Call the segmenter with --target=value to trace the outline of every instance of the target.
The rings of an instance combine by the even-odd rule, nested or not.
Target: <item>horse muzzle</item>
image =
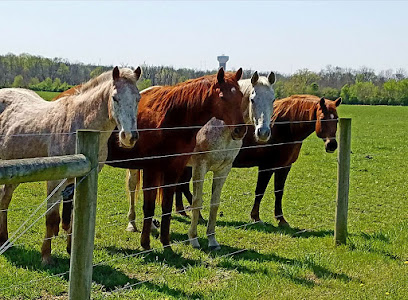
[[[247,132],[247,127],[244,125],[239,125],[241,126],[237,126],[232,130],[231,135],[232,139],[235,140],[239,140],[243,139]]]
[[[122,130],[119,135],[120,146],[124,148],[133,148],[139,138],[139,134],[138,131],[134,130],[135,131],[126,132]]]
[[[325,142],[325,149],[327,153],[333,153],[337,148],[337,143],[336,139],[331,139],[327,138]]]
[[[255,133],[255,137],[256,141],[261,143],[265,143],[270,139],[271,135],[271,130],[269,126],[267,127],[260,127],[256,128]]]

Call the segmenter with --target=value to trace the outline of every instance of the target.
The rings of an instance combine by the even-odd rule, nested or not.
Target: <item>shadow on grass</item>
[[[317,230],[319,231],[296,228],[288,227],[283,227],[275,226],[271,224],[266,222],[262,223],[251,223],[239,221],[227,221],[217,220],[217,227],[233,227],[238,229],[251,230],[255,230],[261,232],[268,233],[272,233],[285,234],[295,238],[304,238],[317,237],[334,236],[334,230]],[[184,217],[178,216],[173,216],[172,218],[177,221],[186,224],[190,224],[190,220]]]
[[[391,243],[389,237],[381,232],[377,232],[370,234],[363,232],[354,234],[354,233],[348,235],[347,244],[348,248],[352,251],[359,251],[371,253],[378,254],[390,259],[395,260],[402,260],[402,258],[383,249],[388,247],[386,245]]]
[[[199,260],[186,259],[179,253],[172,251],[171,248],[160,249],[151,251],[152,252],[145,253],[141,250],[121,248],[119,248],[112,246],[108,246],[110,247],[104,248],[112,255],[122,254],[125,256],[134,256],[143,257],[144,263],[152,263],[160,261],[161,262],[166,262],[166,265],[177,268],[184,268],[188,265],[198,265],[202,262]],[[171,236],[173,241],[174,234],[172,234]],[[177,241],[174,242],[177,243]]]
[[[110,292],[122,287],[126,288],[127,285],[135,285],[129,289],[135,289],[139,287],[146,287],[150,290],[159,292],[178,298],[187,298],[192,297],[196,299],[200,299],[203,297],[199,294],[189,295],[180,290],[171,288],[164,284],[157,285],[150,282],[143,282],[129,277],[124,273],[109,266],[105,265],[94,266],[92,280],[98,284],[103,285],[106,291]],[[32,271],[42,271],[48,273],[49,276],[56,275],[66,272],[66,274],[59,276],[67,281],[69,280],[69,259],[60,257],[53,255],[54,263],[52,266],[43,266],[41,263],[41,255],[39,251],[29,250],[19,247],[13,247],[4,253],[3,256],[15,266],[25,268]],[[178,256],[170,251],[167,253],[162,254],[161,259],[170,259],[171,254]],[[152,262],[156,260],[152,254],[151,259]],[[151,253],[157,256],[160,253]],[[173,259],[178,260],[175,256]]]
[[[300,270],[309,269],[313,274],[312,278],[323,279],[336,279],[344,282],[348,282],[354,280],[346,274],[334,272],[314,262],[312,258],[298,259],[287,258],[274,253],[262,254],[254,250],[238,248],[225,245],[221,245],[221,250],[217,251],[211,251],[208,247],[208,240],[203,238],[197,238],[202,247],[201,250],[214,258],[219,258],[221,259],[217,266],[223,268],[249,274],[261,273],[267,275],[277,275],[291,280],[295,283],[304,285],[311,287],[315,285],[317,280],[309,279],[295,274]],[[270,268],[262,266],[255,266],[253,269],[242,265],[241,260],[247,261],[251,261],[259,263],[266,262],[273,262],[279,264],[279,269],[278,273],[273,273]],[[179,240],[183,240],[187,239],[187,235],[173,233],[172,238]]]

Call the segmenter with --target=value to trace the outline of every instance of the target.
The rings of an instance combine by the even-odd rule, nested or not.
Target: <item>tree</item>
[[[18,75],[16,76],[15,76],[12,86],[13,87],[22,87],[24,86],[24,82],[23,77],[22,75]]]

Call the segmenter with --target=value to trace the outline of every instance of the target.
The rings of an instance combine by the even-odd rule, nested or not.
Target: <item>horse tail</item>
[[[157,187],[156,202],[157,204],[161,204],[163,199],[163,186],[164,182],[162,172],[161,174],[157,180]]]

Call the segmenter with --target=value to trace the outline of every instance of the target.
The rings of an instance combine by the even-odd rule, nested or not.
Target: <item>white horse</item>
[[[107,156],[107,141],[116,125],[120,131],[120,140],[121,146],[129,148],[134,146],[138,137],[136,116],[140,95],[136,85],[141,73],[140,66],[134,71],[128,68],[120,69],[116,66],[112,71],[106,72],[84,84],[72,95],[50,102],[44,100],[32,91],[23,89],[0,89],[0,160],[67,155],[75,154],[75,132],[79,129],[90,129],[102,131],[100,138],[99,151],[99,161],[105,161]],[[49,198],[46,209],[50,208],[46,215],[46,233],[42,248],[42,260],[45,265],[51,263],[51,237],[58,235],[60,222],[59,207],[61,192],[67,185],[72,183],[75,179],[69,179]],[[8,184],[0,186],[0,246],[8,240],[7,219],[7,211],[12,195],[18,184]],[[48,181],[47,190],[48,196],[59,185],[61,181]]]
[[[196,137],[196,146],[188,164],[193,168],[193,194],[191,226],[188,233],[192,247],[200,248],[197,238],[197,226],[202,205],[203,199],[203,183],[205,176],[208,171],[213,171],[214,177],[213,181],[210,214],[207,227],[207,234],[209,242],[209,248],[213,250],[219,250],[220,246],[215,237],[215,226],[217,213],[220,201],[221,191],[227,177],[231,169],[232,164],[242,145],[242,140],[234,140],[231,136],[231,132],[225,125],[223,121],[213,118],[201,128]],[[242,80],[239,81],[240,89],[243,94],[242,107],[245,123],[255,126],[255,139],[260,142],[266,143],[270,137],[270,120],[273,113],[273,104],[275,99],[275,95],[272,86],[275,81],[275,75],[272,71],[268,77],[260,76],[255,72],[250,79]],[[140,185],[140,171],[136,170],[128,170],[127,177],[127,181],[130,205],[128,216],[129,222],[127,229],[129,231],[137,231],[135,221],[135,211],[134,204],[136,192]]]

